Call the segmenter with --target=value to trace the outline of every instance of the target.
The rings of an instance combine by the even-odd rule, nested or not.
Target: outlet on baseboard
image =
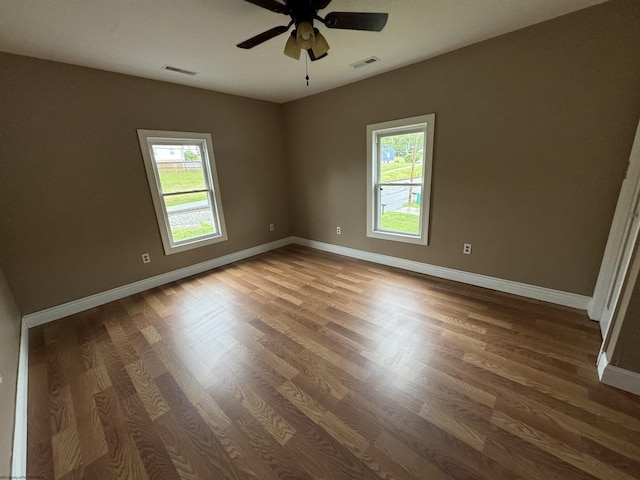
[[[141,255],[143,263],[146,264],[151,262],[149,253],[145,253]]]
[[[339,235],[341,235],[341,228],[339,225],[336,229],[336,233]]]
[[[463,247],[463,253],[466,254],[471,254],[472,246],[471,244],[464,244]]]

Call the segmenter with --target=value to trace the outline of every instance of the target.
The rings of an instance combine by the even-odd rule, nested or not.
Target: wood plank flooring
[[[595,363],[600,341],[598,326],[581,312],[414,274],[293,245],[143,293],[30,330],[28,432],[28,476],[46,479],[356,479],[563,479],[640,479],[640,398],[598,383]]]

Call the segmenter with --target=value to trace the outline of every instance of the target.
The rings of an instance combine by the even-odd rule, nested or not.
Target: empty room
[[[1,0],[0,15],[0,478],[67,479],[173,479],[608,480],[640,478],[640,4],[637,0],[185,0],[142,1]]]

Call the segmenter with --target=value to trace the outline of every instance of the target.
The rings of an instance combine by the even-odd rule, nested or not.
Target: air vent
[[[163,69],[175,72],[192,76],[196,76],[197,72],[195,72],[175,67],[167,65],[163,65]]]
[[[351,64],[352,67],[357,69],[376,62],[380,61],[381,60],[377,57],[373,56]]]

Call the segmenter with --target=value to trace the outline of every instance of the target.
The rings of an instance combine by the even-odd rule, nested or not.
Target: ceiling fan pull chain
[[[309,86],[309,82],[308,67],[308,52],[306,52],[305,59],[306,77],[306,82],[307,86]]]

